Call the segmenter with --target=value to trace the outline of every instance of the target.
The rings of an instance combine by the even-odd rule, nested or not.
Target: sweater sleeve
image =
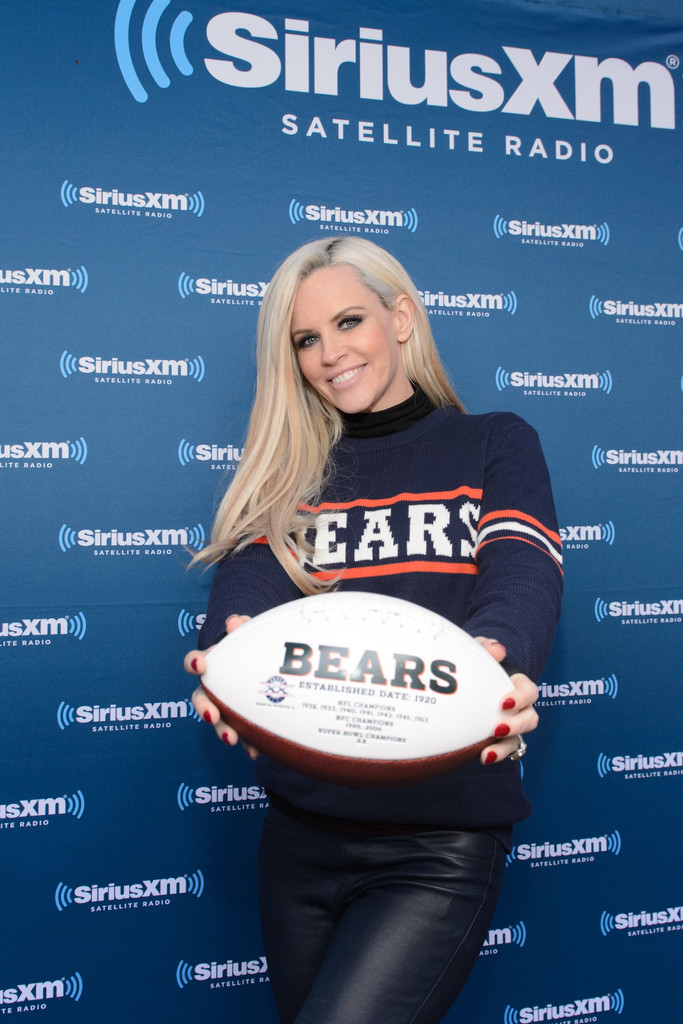
[[[225,633],[225,619],[232,614],[255,616],[265,611],[303,596],[274,556],[269,546],[265,542],[252,544],[235,554],[227,555],[218,566],[212,583],[205,621],[200,632],[198,645],[202,650],[212,645]]]
[[[526,672],[532,679],[538,679],[550,651],[559,614],[562,590],[562,566],[561,545],[547,468],[535,429],[516,416],[509,416],[502,432],[492,432],[489,438],[481,508],[475,546],[478,574],[464,627],[471,636],[484,636],[500,641],[507,649],[506,666]]]

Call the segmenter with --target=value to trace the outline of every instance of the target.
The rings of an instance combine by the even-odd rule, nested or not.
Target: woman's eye
[[[316,335],[308,335],[300,338],[296,340],[295,345],[295,349],[298,351],[310,347],[318,340]]]
[[[352,316],[348,316],[343,318],[339,323],[340,328],[343,330],[351,329],[359,324],[363,322],[363,317],[358,315],[354,315]]]

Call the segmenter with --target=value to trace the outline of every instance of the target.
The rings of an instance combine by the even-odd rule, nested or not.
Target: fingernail
[[[515,707],[515,702],[514,698],[507,698],[503,701],[502,706],[502,710],[510,710]]]
[[[229,734],[227,732],[223,732],[221,738],[225,743],[229,744],[230,742]]]
[[[494,735],[499,738],[504,737],[508,735],[510,731],[510,727],[504,723],[499,724],[494,731]]]
[[[490,751],[486,756],[484,764],[491,764],[497,760],[497,756],[494,751]]]
[[[212,725],[212,721],[210,712],[208,710],[203,713],[203,717],[206,722]]]
[[[191,661],[191,667],[194,672],[197,672],[197,658],[193,658]]]

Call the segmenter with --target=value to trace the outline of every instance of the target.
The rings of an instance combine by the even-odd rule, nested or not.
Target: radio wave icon
[[[71,271],[71,286],[76,288],[79,292],[84,293],[88,286],[88,275],[85,267],[81,265],[81,267]]]
[[[65,180],[62,184],[60,192],[62,202],[65,208],[78,202],[78,188],[67,180]]]
[[[204,879],[201,870],[195,871],[195,873],[188,877],[188,892],[200,898],[204,890]]]
[[[616,676],[613,674],[604,680],[605,692],[613,699],[617,698],[618,690],[618,681]]]
[[[194,359],[188,359],[188,368],[190,376],[199,382],[203,380],[205,373],[205,365],[202,356],[198,356]]]
[[[602,244],[606,246],[610,240],[610,232],[608,224],[605,222],[602,223],[604,224],[596,226],[597,234],[597,240]]]
[[[606,463],[606,452],[600,447],[598,445],[594,445],[592,451],[591,460],[594,468],[598,469]]]
[[[515,860],[517,856],[516,851],[516,844],[512,848],[506,857],[506,865],[508,866]]]
[[[60,358],[60,371],[65,379],[77,371],[78,367],[78,361],[75,356],[70,353],[66,350],[64,350]]]
[[[291,199],[289,206],[289,214],[290,220],[294,225],[304,219],[305,209],[303,205],[296,199]]]
[[[599,375],[599,387],[608,394],[611,393],[612,387],[612,377],[610,372],[611,371],[607,370]]]
[[[205,204],[203,195],[200,191],[192,195],[188,196],[189,211],[196,214],[200,218],[205,210]]]
[[[527,934],[526,928],[522,920],[519,924],[514,926],[511,930],[512,938],[512,942],[522,947],[525,945]]]
[[[184,439],[181,439],[178,446],[178,455],[181,465],[186,465],[195,458],[195,446]]]
[[[67,796],[67,813],[71,814],[78,819],[80,819],[84,811],[85,805],[84,797],[82,791],[79,790],[71,796]]]
[[[519,1024],[519,1011],[515,1009],[508,1005],[504,1012],[504,1024]]]
[[[69,625],[69,635],[73,636],[75,639],[82,640],[85,635],[87,627],[86,617],[81,611],[68,619]]]
[[[63,524],[59,532],[59,545],[62,551],[66,552],[76,545],[76,532],[65,524]]]
[[[589,309],[591,317],[595,319],[603,313],[603,302],[594,295],[592,295],[589,304]]]
[[[493,228],[496,238],[501,238],[503,235],[508,233],[508,221],[497,215],[494,217]]]
[[[73,889],[60,882],[57,886],[55,892],[55,904],[60,912],[73,902]]]
[[[601,525],[601,539],[611,546],[614,542],[615,538],[615,528],[613,522],[611,521]]]
[[[75,1001],[79,1000],[83,991],[83,984],[81,976],[79,972],[77,972],[69,978],[65,979],[65,984],[64,991],[67,996]]]
[[[186,809],[194,803],[194,789],[191,788],[181,783],[178,788],[177,795],[177,802],[181,811]]]
[[[76,461],[81,465],[85,463],[88,453],[87,443],[83,437],[75,441],[70,443],[69,456],[72,459]]]
[[[619,855],[621,851],[621,839],[619,831],[615,830],[612,834],[607,836],[608,846],[608,851],[616,855]]]
[[[178,288],[181,298],[186,298],[195,291],[195,280],[182,272],[181,273],[178,280]]]
[[[176,971],[176,981],[181,989],[194,980],[193,975],[193,967],[189,964],[182,960],[178,964]]]
[[[503,296],[503,309],[513,315],[515,315],[517,308],[517,298],[515,292],[511,291]]]
[[[594,606],[594,614],[597,621],[601,622],[608,616],[608,605],[602,598],[596,598]]]
[[[599,753],[597,761],[597,767],[598,773],[602,779],[609,773],[611,772],[611,759],[602,753]]]
[[[623,1012],[625,1002],[623,992],[620,988],[614,993],[610,995],[610,1008],[619,1014]]]
[[[195,527],[188,529],[188,544],[192,546],[200,549],[204,546],[205,540],[205,533],[203,525],[199,524]]]
[[[680,249],[683,250],[683,228],[682,226],[679,230],[678,235],[678,244]]]
[[[413,208],[403,214],[404,226],[413,233],[417,230],[418,224],[418,215],[415,209]]]
[[[137,0],[120,0],[115,17],[114,38],[116,56],[124,81],[135,100],[142,103],[147,101],[148,95],[134,67],[130,43],[131,16]],[[157,41],[160,20],[171,0],[152,0],[144,16],[141,33],[142,55],[148,71],[157,86],[167,88],[170,84],[170,80],[162,65],[158,52]],[[182,11],[177,15],[170,28],[168,42],[171,57],[178,71],[186,77],[192,75],[194,70],[185,52],[185,34],[194,17],[189,11]]]
[[[177,623],[180,635],[184,637],[197,628],[196,617],[184,609],[179,612]]]
[[[74,722],[75,718],[75,709],[70,705],[62,701],[59,706],[57,712],[57,719],[60,730],[64,730]]]
[[[600,918],[600,929],[603,935],[606,936],[615,928],[615,916],[603,911]]]
[[[501,391],[510,384],[510,376],[509,372],[504,370],[499,366],[496,371],[495,378],[496,386],[499,391]]]

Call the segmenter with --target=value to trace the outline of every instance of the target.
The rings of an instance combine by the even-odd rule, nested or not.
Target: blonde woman
[[[251,750],[257,778],[271,799],[259,853],[261,916],[273,992],[282,1024],[437,1024],[455,1000],[479,954],[499,893],[513,824],[529,814],[517,762],[526,747],[521,735],[536,728],[535,684],[552,643],[562,593],[560,544],[546,467],[534,430],[513,414],[466,415],[440,362],[423,305],[407,272],[388,252],[361,238],[346,236],[304,244],[283,262],[270,283],[260,312],[257,337],[257,387],[243,459],[216,517],[211,543],[200,557],[218,563],[199,647],[205,649],[251,616],[301,596],[336,588],[374,591],[401,597],[440,613],[476,637],[511,673],[511,689],[500,709],[509,712],[478,761],[436,779],[387,789],[351,788],[318,782]],[[239,740],[199,686],[193,698],[196,709],[229,745]],[[204,655],[196,650],[186,657],[188,672],[202,674]]]

